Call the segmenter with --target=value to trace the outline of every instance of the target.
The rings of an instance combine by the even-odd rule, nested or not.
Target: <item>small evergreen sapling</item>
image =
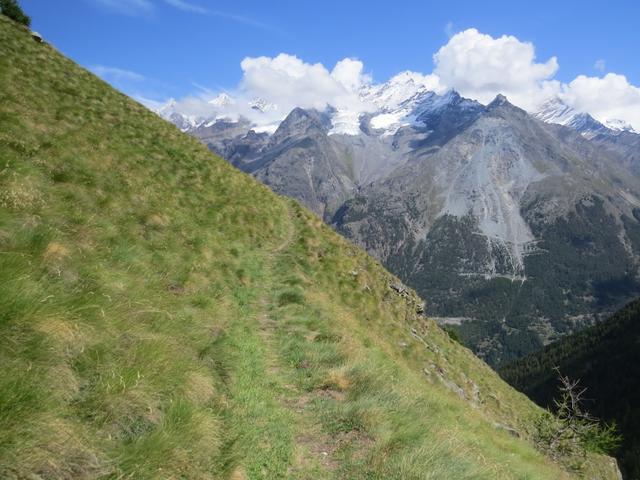
[[[26,15],[19,5],[17,0],[0,0],[0,12],[3,15],[8,17],[15,21],[28,27],[30,27],[31,21],[30,17]]]
[[[584,396],[587,389],[580,386],[579,380],[572,380],[565,376],[556,368],[560,385],[560,397],[554,400],[556,415],[548,411],[542,414],[534,423],[535,432],[534,436],[537,446],[555,460],[562,461],[569,461],[575,466],[577,460],[586,458],[587,451],[609,454],[617,449],[622,439],[617,433],[615,424],[605,425],[583,408]]]

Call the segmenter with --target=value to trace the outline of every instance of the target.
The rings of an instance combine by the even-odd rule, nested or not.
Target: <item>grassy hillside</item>
[[[596,416],[609,422],[615,421],[624,439],[617,456],[627,479],[640,479],[640,300],[631,303],[604,322],[547,346],[544,350],[505,367],[501,372],[505,379],[543,405],[551,406],[558,392],[557,372],[553,369],[558,366],[562,373],[574,379],[580,379],[582,385],[588,389],[585,397],[592,399],[584,406]]]
[[[256,478],[481,479],[560,479],[576,477],[537,452],[527,439],[529,421],[540,409],[500,380],[490,369],[418,313],[422,305],[413,292],[390,289],[397,280],[297,204],[280,197],[208,152],[205,147],[57,53],[52,47],[34,42],[26,30],[0,17],[0,366],[0,478],[59,479],[83,478],[252,479]],[[589,478],[616,478],[608,457],[590,457],[582,472]]]

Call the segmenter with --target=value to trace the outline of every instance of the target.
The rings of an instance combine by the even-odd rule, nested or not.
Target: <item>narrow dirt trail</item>
[[[280,282],[277,265],[295,240],[297,232],[292,210],[288,205],[288,229],[282,241],[268,254],[265,266],[265,282],[257,305],[260,334],[265,348],[266,374],[274,381],[280,383],[282,394],[278,399],[281,407],[287,411],[294,422],[292,429],[294,433],[293,443],[294,453],[288,473],[288,478],[295,479],[309,476],[325,478],[334,478],[337,465],[330,453],[333,448],[331,439],[322,432],[317,420],[308,407],[312,396],[295,385],[295,372],[291,371],[292,367],[283,364],[280,342],[282,335],[286,335],[277,320],[278,298],[278,291],[286,287],[285,283]]]
[[[287,204],[287,230],[285,235],[281,242],[277,245],[267,254],[264,269],[264,287],[261,292],[258,302],[257,308],[259,309],[258,318],[260,326],[260,334],[267,348],[266,352],[268,363],[268,374],[280,376],[282,373],[282,368],[274,337],[276,333],[276,322],[272,316],[271,312],[276,295],[277,285],[275,274],[275,266],[279,258],[289,247],[292,243],[295,237],[296,231],[290,207]]]

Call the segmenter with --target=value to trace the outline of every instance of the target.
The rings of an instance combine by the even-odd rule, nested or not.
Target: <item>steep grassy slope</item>
[[[540,352],[506,366],[501,372],[505,379],[542,405],[551,406],[558,393],[557,373],[554,369],[558,367],[563,374],[575,379],[580,379],[582,385],[588,389],[585,397],[592,400],[584,404],[594,415],[609,422],[615,421],[624,440],[617,455],[627,479],[640,479],[640,300],[636,300],[606,320],[597,325],[562,339],[548,346]]]
[[[353,478],[560,479],[574,476],[538,453],[527,440],[527,424],[539,409],[500,380],[491,370],[419,314],[420,302],[412,292],[392,289],[397,281],[365,254],[351,246],[296,203],[279,197],[208,152],[205,147],[55,52],[53,48],[33,42],[28,32],[0,17],[0,431],[0,478],[60,479],[91,478],[251,479],[256,478]],[[591,457],[583,469],[588,478],[616,478],[608,458]],[[515,438],[506,425],[521,432],[522,438]]]

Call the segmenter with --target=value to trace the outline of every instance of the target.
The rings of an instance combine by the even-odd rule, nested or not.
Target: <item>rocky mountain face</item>
[[[532,350],[561,334],[582,327],[637,290],[638,223],[634,213],[640,184],[617,167],[615,158],[572,130],[543,124],[507,102],[499,97],[443,145],[433,149],[428,135],[412,152],[412,160],[382,181],[372,183],[356,194],[332,220],[338,230],[373,253],[428,300],[430,314],[439,317],[441,322],[455,324],[467,343],[494,365]]]
[[[256,131],[248,121],[204,120],[187,130],[237,167],[256,176],[275,191],[296,198],[347,237],[370,252],[427,300],[429,314],[459,333],[467,345],[493,365],[524,355],[561,336],[593,323],[639,293],[638,266],[640,251],[640,188],[639,135],[628,129],[613,129],[556,101],[534,116],[510,104],[502,95],[486,106],[464,98],[452,91],[440,95],[429,91],[408,75],[362,91],[361,96],[378,109],[358,117],[357,131],[344,127],[345,113],[330,108],[322,112],[294,109],[272,134]]]

